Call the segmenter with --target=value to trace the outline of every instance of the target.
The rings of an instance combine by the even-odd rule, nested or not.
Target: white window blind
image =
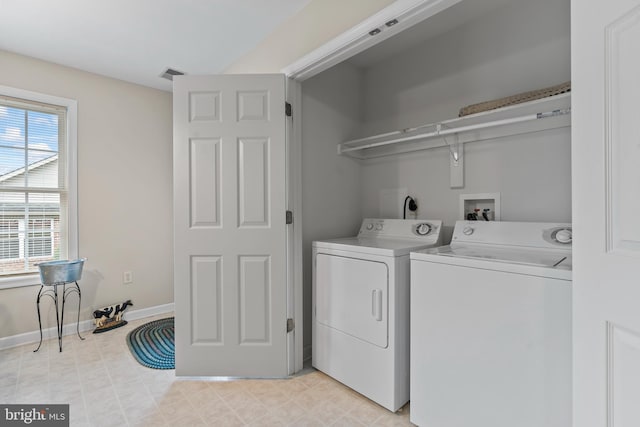
[[[38,263],[51,260],[66,259],[68,255],[68,220],[67,150],[66,107],[19,99],[0,95],[0,277],[36,272]]]

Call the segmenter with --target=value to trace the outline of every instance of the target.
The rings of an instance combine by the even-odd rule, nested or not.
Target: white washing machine
[[[356,237],[313,242],[313,300],[312,329],[313,335],[312,362],[313,366],[391,411],[398,411],[409,399],[409,252],[440,245],[441,221],[431,220],[365,219]]]
[[[572,425],[571,298],[571,228],[569,224],[460,221],[456,223],[451,245],[411,254],[411,422],[420,426],[454,427],[568,427]]]

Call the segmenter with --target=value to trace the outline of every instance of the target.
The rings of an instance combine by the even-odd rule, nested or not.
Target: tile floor
[[[183,427],[208,426],[410,426],[408,405],[395,415],[318,371],[309,367],[290,379],[274,380],[199,381],[175,379],[173,370],[154,370],[139,365],[131,355],[125,341],[126,334],[135,327],[152,320],[170,316],[165,315],[128,322],[127,326],[101,334],[84,333],[85,341],[81,341],[75,334],[63,338],[63,353],[58,352],[57,339],[45,341],[39,352],[33,353],[36,345],[28,345],[0,351],[0,403],[70,403],[71,427],[94,426],[179,426]]]

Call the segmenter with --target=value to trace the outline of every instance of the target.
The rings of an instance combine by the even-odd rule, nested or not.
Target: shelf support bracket
[[[456,132],[452,134],[454,141],[452,144],[447,139],[446,134],[441,134],[443,124],[439,123],[436,126],[436,135],[441,136],[449,151],[450,169],[450,188],[464,188],[464,150],[463,145],[459,141],[459,136]]]
[[[450,188],[464,188],[464,145],[458,141],[458,135],[454,134],[455,143],[451,145],[447,144],[450,150]]]

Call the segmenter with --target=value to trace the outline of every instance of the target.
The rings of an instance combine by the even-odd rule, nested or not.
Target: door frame
[[[297,119],[302,115],[302,94],[300,82],[286,78],[285,89],[285,100],[292,105],[292,117],[287,119],[285,139],[287,157],[286,161],[285,182],[287,183],[286,210],[293,212],[293,224],[287,228],[287,315],[287,319],[294,319],[294,329],[287,337],[288,373],[292,374],[302,370],[304,361],[303,348],[303,296],[302,223],[302,137],[301,120]]]
[[[322,45],[280,70],[290,79],[302,82],[363,51],[370,48],[428,18],[429,18],[463,0],[397,0],[360,23]]]

